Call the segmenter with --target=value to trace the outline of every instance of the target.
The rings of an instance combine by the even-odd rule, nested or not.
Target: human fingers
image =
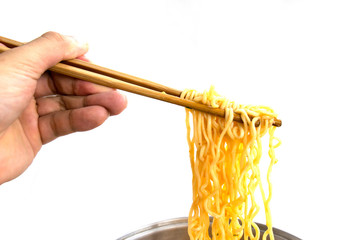
[[[91,130],[97,127],[103,123],[107,119],[109,115],[108,111],[104,107],[98,106],[91,106],[82,108],[57,112],[43,116],[39,118],[39,129],[43,145],[57,138],[74,132]]]
[[[107,110],[110,115],[116,115],[122,112],[126,108],[127,104],[127,100],[125,96],[116,91],[110,91],[108,92],[103,92],[86,96],[66,96],[60,95],[52,97],[46,97],[37,99],[37,109],[39,116],[43,116],[54,112],[74,109],[86,107],[91,106],[102,106]]]
[[[53,73],[46,72],[38,81],[34,96],[37,98],[46,96],[59,94],[64,95],[75,95],[82,96],[96,93],[100,92],[113,91],[114,89],[106,87],[67,76],[61,74]]]
[[[37,85],[37,79],[50,67],[54,65],[58,62],[65,59],[75,58],[86,53],[88,45],[79,43],[71,37],[64,36],[53,32],[49,32],[34,40],[22,46],[11,49],[1,54],[0,55],[0,98],[3,99],[0,103],[0,116],[1,122],[0,131],[10,125],[16,119],[17,119],[28,104],[34,93]]]

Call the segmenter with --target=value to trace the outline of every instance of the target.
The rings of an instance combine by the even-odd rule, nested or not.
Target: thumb
[[[83,55],[87,52],[88,48],[87,43],[82,43],[78,41],[74,38],[70,36],[62,35],[58,33],[54,32],[47,32],[38,38],[30,42],[23,45],[23,46],[12,49],[11,59],[6,59],[10,62],[22,67],[22,72],[26,72],[28,76],[36,80],[48,69],[63,60],[72,59]]]

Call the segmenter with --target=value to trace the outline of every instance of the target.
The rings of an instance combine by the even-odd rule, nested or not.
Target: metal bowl
[[[184,217],[185,218],[179,218],[167,220],[155,223],[138,230],[130,233],[124,236],[117,239],[118,240],[188,240],[189,238],[187,230],[188,224],[188,219]],[[283,231],[275,228],[273,229],[275,240],[301,240],[301,239]],[[260,229],[261,234],[260,239],[262,239],[262,235],[267,228],[266,225],[256,223]]]

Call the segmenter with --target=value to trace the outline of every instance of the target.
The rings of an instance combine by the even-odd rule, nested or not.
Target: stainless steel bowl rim
[[[177,229],[183,227],[183,228],[187,228],[188,222],[188,218],[186,217],[181,217],[179,218],[175,218],[157,222],[148,225],[140,229],[127,234],[122,237],[121,237],[116,240],[130,240],[134,238],[138,239],[142,236],[144,236],[152,233],[153,232],[158,232],[166,230]],[[273,230],[274,234],[282,238],[282,239],[295,240],[301,240],[301,239],[290,234],[286,232],[276,228],[273,228]],[[260,229],[267,229],[266,225],[258,223],[257,224]]]

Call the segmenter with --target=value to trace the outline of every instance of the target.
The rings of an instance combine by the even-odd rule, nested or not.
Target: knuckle
[[[45,33],[40,37],[42,37],[48,40],[62,43],[65,42],[65,37],[59,33],[51,31]]]

